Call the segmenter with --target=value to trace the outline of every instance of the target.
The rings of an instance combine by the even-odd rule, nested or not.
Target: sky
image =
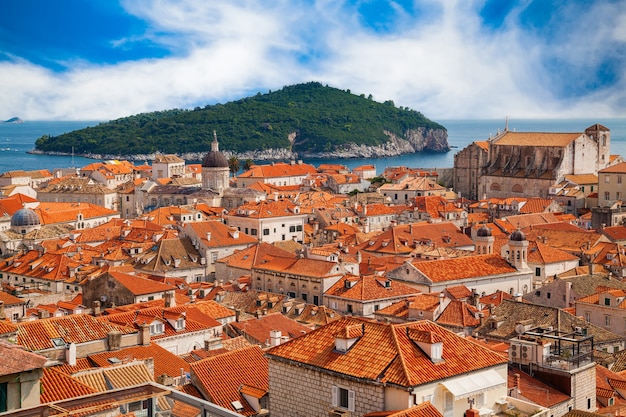
[[[626,0],[416,0],[412,1],[342,0],[24,0],[3,2],[0,17],[0,121],[16,116],[26,120],[110,120],[135,114],[176,108],[191,109],[274,91],[285,86],[312,81],[351,92],[416,110],[432,119],[626,117]]]

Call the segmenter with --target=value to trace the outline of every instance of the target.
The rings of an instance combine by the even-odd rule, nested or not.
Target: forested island
[[[396,106],[391,100],[381,103],[372,100],[372,96],[358,95],[314,82],[284,87],[280,90],[245,98],[224,104],[209,105],[191,110],[175,109],[134,115],[56,136],[43,136],[36,141],[35,153],[72,153],[87,156],[115,156],[136,159],[159,152],[181,155],[200,154],[210,149],[213,131],[217,132],[221,149],[230,154],[258,159],[280,159],[286,157],[348,157],[389,156],[417,152],[424,150],[441,152],[448,151],[447,132],[444,127],[426,118],[418,111]]]

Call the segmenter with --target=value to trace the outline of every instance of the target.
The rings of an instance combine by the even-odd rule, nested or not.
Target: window
[[[351,304],[347,304],[347,312],[349,313],[353,313],[353,308]]]
[[[289,232],[293,233],[294,232],[296,231],[295,225],[294,227],[293,225],[289,227]]]
[[[607,191],[605,191],[604,194],[604,200],[610,200],[610,193]]]
[[[590,322],[590,312],[585,312],[585,321]],[[625,326],[626,328],[626,324],[625,322]]]
[[[609,175],[604,175],[604,181],[605,183],[609,183],[610,182],[610,178]]]
[[[218,257],[218,252],[212,252],[211,255],[211,263],[213,264],[217,261]]]
[[[604,305],[607,306],[611,306],[611,302],[610,298],[606,297],[604,299]]]
[[[267,227],[266,229],[263,229],[263,235],[265,236],[269,235],[270,231]]]
[[[611,316],[609,315],[605,315],[604,318],[605,326],[610,326],[611,324]]]
[[[622,183],[622,177],[623,176],[619,175],[617,177],[617,183],[620,184]]]
[[[617,192],[616,194],[616,198],[617,200],[621,200],[622,198],[622,192]]]
[[[155,335],[162,334],[164,330],[163,325],[162,323],[158,322],[159,323],[154,323],[150,325],[150,333],[151,335]]]
[[[8,387],[8,383],[6,382],[2,382],[4,383],[0,383],[0,412],[4,412],[7,411],[7,401]]]
[[[334,407],[338,407],[346,409],[350,411],[355,411],[355,391],[336,386],[332,386],[332,404]]]
[[[541,269],[540,267],[536,267],[535,272],[535,276],[541,276]]]
[[[253,236],[257,236],[257,229],[251,229],[250,231],[250,235]]]
[[[548,291],[546,295],[547,299],[550,299],[551,297],[551,293],[549,292]]]

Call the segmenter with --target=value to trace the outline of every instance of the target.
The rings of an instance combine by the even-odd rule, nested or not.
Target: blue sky
[[[365,0],[258,0],[22,0],[3,3],[0,18],[0,120],[15,116],[32,120],[107,120],[144,112],[221,103],[303,82],[316,81],[357,94],[371,95],[378,101],[393,100],[396,105],[412,108],[435,120],[461,118],[626,117],[626,0],[583,1],[521,0],[437,0],[393,1]]]

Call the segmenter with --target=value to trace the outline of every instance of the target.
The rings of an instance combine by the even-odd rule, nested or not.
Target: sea
[[[551,119],[510,119],[506,121],[504,119],[434,120],[447,129],[450,151],[441,153],[427,152],[383,158],[321,159],[303,159],[303,162],[318,166],[322,164],[342,164],[351,169],[361,165],[374,164],[379,174],[387,167],[398,166],[429,169],[453,167],[455,154],[473,141],[486,140],[504,129],[508,122],[509,130],[532,132],[581,132],[598,122],[611,130],[611,154],[626,156],[626,118]],[[27,152],[33,149],[37,139],[45,135],[58,135],[98,124],[102,121],[27,121],[19,124],[0,123],[0,173],[15,170],[26,170],[66,168],[81,167],[97,161],[79,156],[65,156],[32,154]],[[255,161],[260,164],[268,161]]]

